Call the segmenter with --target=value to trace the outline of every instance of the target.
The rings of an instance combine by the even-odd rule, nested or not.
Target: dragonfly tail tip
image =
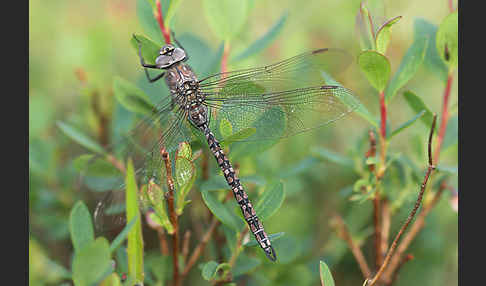
[[[276,253],[272,246],[271,245],[266,249],[265,250],[266,256],[273,262],[275,262],[277,258],[276,255]]]

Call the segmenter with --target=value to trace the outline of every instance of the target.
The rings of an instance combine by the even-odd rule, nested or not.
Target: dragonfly
[[[243,217],[261,249],[271,261],[276,261],[277,255],[248,195],[233,166],[224,151],[218,139],[221,135],[217,127],[225,120],[231,124],[234,133],[246,130],[254,130],[251,136],[234,139],[238,141],[253,141],[281,139],[329,124],[354,111],[359,105],[354,93],[333,80],[330,76],[331,72],[341,72],[349,65],[351,58],[347,52],[339,49],[322,48],[307,52],[273,64],[260,67],[218,73],[199,79],[187,61],[190,56],[173,34],[174,44],[167,44],[161,47],[153,64],[146,63],[142,54],[142,42],[133,34],[138,46],[138,55],[148,81],[153,83],[163,79],[170,92],[170,96],[161,101],[152,115],[141,121],[129,136],[139,139],[149,141],[149,156],[142,168],[147,177],[156,176],[157,166],[162,166],[161,149],[172,150],[181,142],[191,142],[194,130],[203,136],[241,210]],[[162,71],[157,76],[150,76],[149,69]],[[156,126],[158,131],[151,130]]]

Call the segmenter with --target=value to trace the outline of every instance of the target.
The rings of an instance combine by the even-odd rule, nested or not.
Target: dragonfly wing
[[[287,137],[319,127],[326,125],[341,118],[359,106],[352,91],[341,86],[325,86],[310,87],[284,91],[251,95],[233,96],[219,102],[208,101],[212,114],[211,123],[216,130],[225,120],[231,124],[232,132],[236,133],[249,128],[254,128],[256,133],[247,138],[242,139],[243,141],[268,140]]]
[[[358,107],[358,102],[352,91],[341,86],[331,80],[330,75],[334,75],[344,70],[349,64],[352,58],[347,52],[337,49],[320,49],[299,55],[272,65],[254,69],[249,69],[223,73],[210,77],[201,81],[201,91],[205,97],[205,103],[210,107],[212,118],[211,124],[217,128],[223,119],[231,123],[233,133],[249,128],[255,128],[256,134],[243,140],[248,141],[282,138],[328,124],[344,116]]]
[[[180,142],[192,140],[192,132],[186,120],[187,112],[176,107],[173,110],[170,104],[137,122],[134,128],[122,136],[122,139],[113,144],[108,148],[109,152],[121,165],[125,165],[129,157],[133,161],[139,188],[151,179],[160,180],[160,173],[163,162],[160,153],[162,147],[170,152],[174,151]],[[124,214],[125,208],[125,173],[121,171],[115,175],[106,176],[97,174],[90,169],[96,168],[95,161],[101,158],[95,157],[92,164],[88,164],[83,172],[83,181],[90,189],[103,193],[100,197],[95,212],[94,217],[97,230],[104,232],[121,226],[126,223]],[[101,189],[96,189],[101,181]],[[96,187],[93,182],[99,182]]]
[[[324,72],[335,76],[346,69],[352,61],[351,55],[344,50],[336,49],[319,49],[298,55],[274,64],[257,68],[246,69],[221,73],[203,79],[199,82],[203,93],[207,93],[211,96],[217,94],[227,97],[234,96],[239,96],[255,84],[262,88],[267,92],[281,91],[312,86],[317,86],[327,84],[321,74]]]

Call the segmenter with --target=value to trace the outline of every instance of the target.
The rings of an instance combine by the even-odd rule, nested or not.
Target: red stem
[[[386,115],[387,117],[386,108],[384,91],[381,91],[379,95],[380,104],[381,122],[381,135],[384,140],[386,137]]]
[[[225,42],[224,46],[223,57],[222,55],[221,66],[221,72],[223,73],[227,72],[227,65],[229,54],[230,47],[228,42]]]
[[[448,1],[449,5],[449,9],[451,13],[454,11],[453,0],[450,0]]]
[[[448,77],[446,87],[444,93],[442,111],[441,121],[437,142],[435,152],[434,162],[437,164],[440,156],[440,152],[443,140],[445,136],[448,121],[449,117],[448,104],[453,78],[452,74],[449,74]]]
[[[156,0],[157,12],[156,10],[155,17],[156,19],[159,24],[160,28],[165,40],[166,44],[170,44],[171,42],[169,29],[164,26],[164,23],[161,8],[160,0]]]

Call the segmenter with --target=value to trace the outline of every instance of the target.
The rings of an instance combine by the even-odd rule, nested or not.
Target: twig
[[[385,258],[383,263],[378,271],[372,280],[368,284],[368,286],[371,286],[375,284],[381,276],[388,265],[400,238],[414,217],[417,211],[420,206],[425,189],[430,175],[432,171],[436,168],[432,163],[432,153],[431,149],[433,133],[435,128],[437,116],[434,113],[434,117],[432,125],[429,136],[428,145],[428,167],[423,181],[421,187],[417,200],[414,207],[408,217],[406,221],[401,228],[392,243]]]
[[[126,169],[124,164],[113,156],[112,154],[107,154],[106,156],[106,160],[110,163],[121,172],[124,174],[126,173]]]
[[[191,231],[187,229],[184,235],[182,247],[182,253],[184,264],[187,260],[187,258],[189,250],[189,244],[191,235]]]
[[[335,214],[334,217],[334,221],[336,222],[336,226],[338,231],[338,235],[344,240],[346,241],[359,266],[362,273],[365,278],[370,276],[371,272],[367,263],[361,250],[354,242],[343,220],[339,215]]]
[[[235,249],[229,261],[229,265],[230,265],[232,269],[234,265],[236,261],[236,260],[239,255],[241,251],[242,242],[244,237],[248,232],[249,229],[246,226],[245,229],[241,232],[236,244]]]
[[[399,271],[400,271],[405,263],[415,258],[414,257],[412,254],[409,254],[403,258],[400,262],[397,269],[396,270],[393,274],[393,276],[390,281],[390,282],[385,285],[389,285],[388,286],[393,284],[396,280],[398,276]]]
[[[370,149],[366,152],[365,156],[366,158],[375,157],[376,153],[376,140],[374,132],[371,130],[370,129],[368,135],[369,133]],[[370,172],[374,172],[375,168],[375,164],[369,164],[368,167]]]
[[[174,183],[172,175],[171,163],[170,161],[168,152],[163,148],[160,152],[165,164],[167,184],[169,190],[166,194],[168,205],[169,214],[170,220],[174,228],[174,233],[172,234],[173,240],[173,244],[172,251],[174,271],[173,272],[173,281],[175,286],[180,286],[179,266],[178,259],[179,251],[179,247],[178,222],[177,215],[175,210],[174,201],[174,191],[175,193]]]
[[[453,12],[454,10],[453,0],[448,0],[449,8],[450,12]]]
[[[221,63],[221,71],[223,74],[227,72],[227,64],[229,55],[230,47],[229,43],[226,41],[224,44],[224,49],[222,58]]]
[[[378,193],[375,193],[375,195],[373,201],[373,217],[375,233],[374,232],[375,238],[375,269],[379,268],[382,262],[382,257],[380,249],[381,245],[382,229],[381,231],[380,216],[380,198]]]
[[[447,125],[449,118],[448,105],[450,94],[453,79],[453,75],[449,73],[446,86],[444,93],[442,111],[441,121],[437,140],[436,147],[434,151],[434,161],[437,163],[439,160],[441,147],[444,139],[447,127]]]
[[[220,223],[218,219],[217,218],[213,216],[213,218],[210,226],[206,233],[204,235],[202,239],[196,247],[192,253],[188,261],[182,274],[183,277],[187,275],[195,263],[202,253],[212,234],[216,228]]]
[[[383,91],[379,93],[380,113],[381,118],[380,135],[380,167],[376,175],[378,181],[379,180],[383,177],[383,176],[385,172],[385,167],[387,143],[386,140],[386,126],[387,114],[387,110],[384,91]]]
[[[422,210],[415,221],[412,225],[409,232],[405,235],[403,239],[397,248],[396,253],[391,260],[389,266],[387,270],[383,275],[384,276],[383,280],[386,282],[392,278],[390,278],[399,266],[400,260],[403,254],[411,243],[415,238],[420,231],[425,225],[425,219],[430,211],[436,204],[439,200],[442,194],[444,189],[439,189],[435,194],[433,199],[428,205],[424,206]]]
[[[165,238],[165,236],[164,231],[162,227],[158,227],[157,230],[160,246],[160,250],[162,255],[164,256],[168,256],[169,252],[167,242]]]
[[[391,216],[388,199],[384,199],[382,202],[382,211],[381,216],[382,220],[381,235],[380,255],[383,259],[384,258],[386,254],[388,246],[388,242],[391,223]]]
[[[158,23],[165,40],[166,44],[171,44],[170,33],[169,28],[165,27],[163,18],[161,8],[160,0],[156,0],[156,5],[157,9],[154,15]]]

